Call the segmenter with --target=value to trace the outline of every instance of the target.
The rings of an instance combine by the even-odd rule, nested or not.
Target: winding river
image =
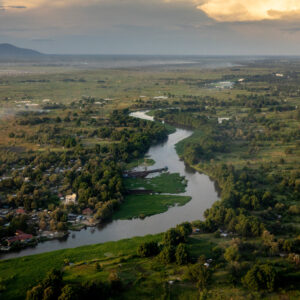
[[[191,221],[203,218],[203,212],[208,208],[219,198],[214,183],[208,176],[196,172],[187,166],[179,158],[175,150],[175,144],[188,137],[193,133],[191,130],[176,128],[176,132],[172,133],[165,142],[150,147],[147,156],[153,159],[155,163],[151,168],[155,169],[167,166],[170,173],[179,173],[188,180],[186,192],[181,195],[188,195],[193,198],[185,206],[177,206],[169,208],[166,212],[141,219],[123,220],[116,220],[96,228],[89,228],[76,232],[71,232],[70,236],[65,240],[53,240],[40,243],[34,248],[28,248],[23,250],[2,255],[0,259],[5,259],[18,257],[52,251],[60,249],[71,248],[86,245],[101,243],[109,241],[115,241],[136,236],[141,236],[163,232],[174,226],[185,221]],[[149,116],[144,112],[133,112],[131,116],[153,121],[153,117]]]

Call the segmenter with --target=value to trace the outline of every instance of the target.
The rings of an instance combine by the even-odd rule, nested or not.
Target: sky
[[[0,0],[0,43],[11,43],[18,46],[35,49],[45,53],[68,54],[151,54],[194,55],[300,55],[300,0],[27,0]]]

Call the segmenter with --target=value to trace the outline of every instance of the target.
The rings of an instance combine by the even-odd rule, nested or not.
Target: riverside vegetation
[[[215,70],[199,71],[196,67],[175,72],[156,70],[144,70],[138,80],[145,88],[146,97],[139,97],[135,91],[137,83],[130,79],[126,84],[127,98],[113,103],[103,99],[108,119],[103,114],[103,110],[95,110],[97,99],[84,97],[81,101],[56,103],[55,108],[45,107],[51,112],[23,113],[13,117],[13,128],[3,122],[2,145],[11,145],[2,156],[2,173],[13,178],[1,180],[2,203],[15,207],[24,206],[27,211],[47,207],[53,215],[60,216],[52,222],[57,226],[67,226],[66,214],[51,189],[59,182],[63,183],[61,192],[75,192],[78,197],[78,205],[71,205],[72,211],[89,207],[95,211],[95,218],[102,219],[107,217],[126,218],[158,213],[165,210],[169,197],[182,204],[189,199],[175,200],[177,196],[149,195],[131,195],[123,200],[125,189],[142,187],[158,192],[181,193],[185,183],[175,174],[165,174],[153,179],[123,179],[121,175],[126,163],[143,155],[153,141],[165,139],[170,128],[158,123],[139,120],[128,117],[128,110],[149,109],[156,120],[162,120],[169,124],[180,125],[194,129],[193,135],[177,144],[177,153],[192,167],[211,176],[220,186],[222,197],[195,222],[181,224],[163,234],[64,250],[0,262],[1,292],[5,299],[73,299],[85,297],[111,299],[222,299],[299,298],[300,257],[299,201],[300,197],[299,142],[300,138],[299,61],[291,63],[268,61],[249,64],[243,67]],[[123,70],[117,74],[108,69],[108,82],[122,78],[120,89],[105,91],[107,95],[122,94],[126,76],[138,77],[139,71]],[[32,228],[26,217],[14,216],[10,223],[16,226],[11,230]],[[36,186],[31,190],[25,188],[33,181],[40,186],[49,186],[49,191],[38,191],[38,197],[34,198]],[[234,82],[233,88],[212,88],[213,83],[226,80]],[[20,168],[28,161],[32,166],[21,171],[25,173],[17,180],[19,172],[5,174],[8,170]],[[150,95],[158,85],[166,99],[153,99]],[[67,166],[66,177],[55,173],[56,164]],[[144,197],[148,207],[140,207],[132,197]],[[82,74],[88,83],[98,73],[94,71]],[[9,79],[3,85],[13,85],[17,78]],[[54,83],[59,75],[47,75]],[[5,236],[8,227],[2,227]],[[25,183],[25,178],[30,177],[30,182]],[[55,174],[56,180],[49,180]],[[43,176],[46,171],[51,176]]]

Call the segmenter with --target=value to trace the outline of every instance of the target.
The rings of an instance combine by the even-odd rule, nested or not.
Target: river
[[[65,240],[53,240],[40,243],[34,248],[28,248],[17,252],[13,252],[1,255],[1,259],[5,259],[19,257],[62,249],[71,248],[87,245],[119,240],[136,236],[143,236],[149,234],[161,233],[182,222],[203,219],[203,212],[213,204],[219,198],[214,183],[207,175],[201,174],[186,166],[184,162],[180,160],[175,150],[176,143],[190,136],[194,131],[178,128],[176,128],[176,132],[169,135],[166,141],[150,147],[146,155],[154,160],[155,162],[151,169],[161,168],[167,166],[170,173],[179,173],[188,180],[186,191],[180,195],[188,195],[193,198],[184,206],[177,206],[169,208],[166,212],[141,219],[121,220],[116,220],[96,228],[89,228],[75,232],[71,232],[70,236]],[[149,116],[144,112],[133,112],[131,116],[153,121],[153,117]]]

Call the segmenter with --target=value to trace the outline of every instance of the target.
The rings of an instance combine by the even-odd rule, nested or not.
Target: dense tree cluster
[[[99,299],[100,296],[102,300],[103,299],[111,299],[111,297],[116,296],[122,291],[123,285],[117,273],[110,273],[108,280],[105,282],[93,280],[85,281],[80,284],[69,284],[65,282],[62,277],[63,274],[60,270],[52,269],[40,283],[31,289],[27,291],[26,300],[49,300],[53,299],[64,300],[79,300],[84,298],[93,299]]]

